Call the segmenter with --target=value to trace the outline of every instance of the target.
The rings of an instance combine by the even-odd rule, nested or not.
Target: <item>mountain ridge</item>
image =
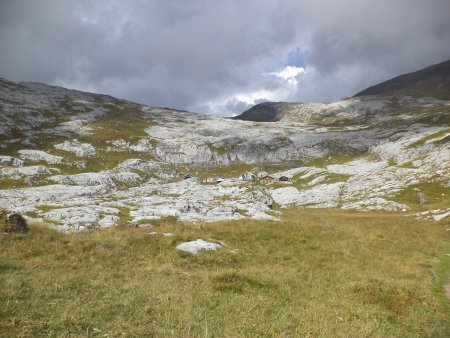
[[[411,73],[401,75],[373,86],[366,88],[352,97],[357,99],[367,95],[370,101],[370,96],[398,96],[429,97],[446,100],[450,100],[450,60],[421,69]],[[291,111],[301,106],[319,104],[311,103],[306,104],[291,102],[263,102],[252,107],[232,119],[260,122],[273,122],[282,121],[287,114],[287,111]]]
[[[30,219],[39,220],[61,231],[80,231],[123,224],[140,226],[168,216],[187,222],[237,220],[247,218],[277,220],[285,207],[340,208],[364,211],[375,210],[398,211],[410,216],[445,222],[450,210],[446,201],[450,193],[450,101],[424,97],[370,95],[350,98],[326,104],[277,103],[283,115],[272,122],[259,122],[222,118],[164,108],[141,105],[107,96],[39,84],[21,85],[0,79],[0,208],[23,214]],[[426,194],[428,202],[425,206],[419,205],[415,188]],[[259,182],[257,174],[267,178]]]
[[[429,66],[420,70],[400,75],[378,84],[369,87],[356,94],[355,97],[367,95],[390,95],[395,94],[399,95],[426,96],[433,97],[439,99],[450,99],[450,60],[448,60],[443,62]]]

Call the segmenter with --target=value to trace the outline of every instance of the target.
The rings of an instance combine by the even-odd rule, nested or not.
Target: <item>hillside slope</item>
[[[283,108],[290,105],[296,105],[292,103],[282,102],[264,102],[259,104],[258,104],[245,111],[238,116],[233,117],[233,119],[238,120],[250,121],[261,122],[276,122],[281,120],[284,114],[283,112]]]
[[[73,231],[124,224],[142,226],[167,216],[186,221],[209,221],[250,218],[276,220],[282,211],[279,207],[295,206],[320,208],[339,207],[346,209],[402,211],[415,217],[435,219],[444,222],[450,214],[448,199],[450,172],[450,102],[431,98],[415,98],[399,96],[368,96],[352,98],[328,104],[278,104],[282,114],[278,122],[258,122],[233,120],[162,108],[145,106],[105,96],[32,83],[15,83],[0,79],[0,207],[45,221],[61,231]],[[271,173],[274,181],[242,180],[239,176],[246,171]],[[426,195],[426,203],[420,203],[419,193]]]
[[[440,99],[450,100],[450,60],[433,65],[418,71],[398,76],[386,81],[368,88],[356,94],[355,96],[374,95],[409,95],[419,97],[432,97]]]

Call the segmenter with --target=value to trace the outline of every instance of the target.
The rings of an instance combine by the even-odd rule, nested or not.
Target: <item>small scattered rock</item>
[[[176,249],[196,254],[201,250],[207,250],[214,251],[219,249],[223,247],[223,245],[216,243],[208,242],[201,239],[198,239],[194,241],[186,242],[182,243],[176,246]]]
[[[424,193],[423,193],[419,191],[418,194],[419,199],[419,203],[420,205],[424,205],[427,201]]]
[[[142,228],[153,228],[154,226],[155,225],[148,223],[144,223],[146,224],[138,224],[137,227]]]

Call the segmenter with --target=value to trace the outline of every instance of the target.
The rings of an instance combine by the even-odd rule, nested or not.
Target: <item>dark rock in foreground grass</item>
[[[19,214],[15,213],[11,214],[8,216],[6,211],[4,210],[0,210],[0,224],[3,229],[3,232],[8,233],[26,233],[28,230],[28,226],[26,220]]]

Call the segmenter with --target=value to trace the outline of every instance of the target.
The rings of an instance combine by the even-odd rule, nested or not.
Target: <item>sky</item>
[[[228,0],[129,0],[0,0],[0,77],[15,81],[34,81],[86,91],[102,93],[144,104],[181,109],[220,116],[229,116],[241,113],[255,104],[266,101],[324,102],[351,96],[365,88],[395,76],[450,59],[450,0]]]

